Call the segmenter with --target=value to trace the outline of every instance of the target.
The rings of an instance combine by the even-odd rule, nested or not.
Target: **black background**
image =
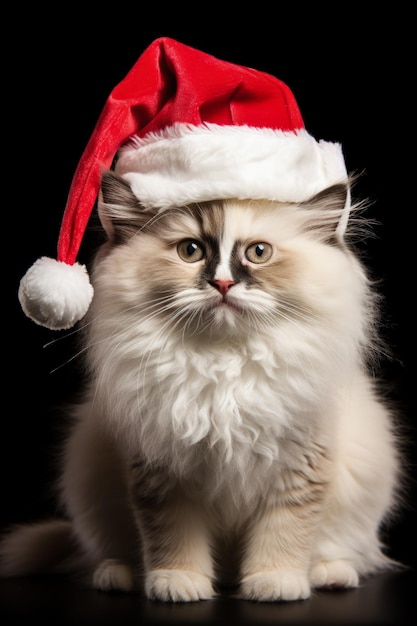
[[[339,5],[331,11],[307,2],[308,8],[296,5],[284,8],[270,4],[230,10],[236,14],[225,19],[221,6],[131,8],[112,6],[109,13],[86,17],[84,9],[66,5],[57,12],[32,7],[18,15],[15,9],[3,23],[10,39],[3,57],[3,151],[2,192],[4,261],[2,274],[7,286],[3,300],[3,398],[1,450],[1,524],[32,520],[55,511],[49,485],[55,476],[56,449],[62,433],[62,417],[58,408],[73,397],[81,382],[81,361],[75,357],[75,338],[71,332],[52,332],[37,326],[23,315],[17,300],[18,281],[38,256],[55,257],[59,228],[72,176],[109,93],[126,74],[143,51],[156,37],[168,36],[226,60],[270,73],[285,81],[294,92],[308,130],[315,138],[341,142],[349,171],[364,173],[354,190],[357,196],[372,200],[368,215],[379,222],[375,236],[362,247],[372,275],[379,280],[384,300],[382,332],[394,355],[382,365],[386,391],[397,406],[405,428],[406,450],[403,463],[409,468],[408,504],[389,531],[392,555],[413,567],[417,564],[414,536],[417,518],[414,503],[416,490],[415,377],[414,356],[416,175],[414,101],[415,65],[411,13],[400,5],[363,14],[358,7]],[[382,615],[411,616],[413,591],[409,607],[403,597],[387,609],[381,609],[386,589],[405,588],[398,578],[373,588],[372,596],[361,596],[369,611],[346,612],[346,596],[325,596],[320,622],[342,623],[347,613],[358,622],[371,623]],[[0,604],[7,607],[10,624],[26,611],[47,611],[41,598],[50,593],[25,580],[21,587],[7,587]],[[145,623],[210,623],[216,614],[217,624],[222,622],[221,603],[217,613],[183,606],[180,613],[160,613],[148,603],[140,617]],[[284,613],[253,615],[253,605],[235,603],[227,607],[229,623],[283,623]],[[92,609],[85,594],[77,614],[78,623],[106,622],[101,607]],[[66,614],[69,604],[81,602],[75,591],[71,596],[60,587],[63,601],[51,603],[51,615]],[[289,615],[287,623],[313,623],[307,609],[304,613]],[[139,616],[139,604],[134,603],[125,610],[125,624]],[[105,599],[107,616],[117,609],[111,599]],[[79,260],[88,260],[88,236]]]

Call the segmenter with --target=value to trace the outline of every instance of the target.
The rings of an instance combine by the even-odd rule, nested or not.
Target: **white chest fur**
[[[154,463],[168,467],[180,477],[204,482],[208,492],[214,494],[225,489],[249,498],[260,488],[267,475],[277,463],[286,466],[310,431],[324,385],[319,366],[321,359],[316,355],[316,367],[311,367],[312,351],[308,354],[309,370],[300,353],[290,361],[282,343],[282,357],[270,337],[262,339],[242,342],[187,342],[174,341],[162,350],[155,349],[133,363],[132,359],[120,359],[117,366],[114,352],[112,362],[113,375],[100,388],[105,397],[107,421],[129,451],[132,458],[139,454]],[[282,442],[289,432],[293,441],[282,450]]]

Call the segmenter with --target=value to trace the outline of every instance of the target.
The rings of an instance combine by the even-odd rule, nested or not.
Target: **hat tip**
[[[87,312],[94,292],[85,266],[78,263],[72,265],[46,257],[40,257],[28,270],[20,282],[18,295],[21,306],[26,316],[36,323],[52,330],[64,330],[73,327]]]

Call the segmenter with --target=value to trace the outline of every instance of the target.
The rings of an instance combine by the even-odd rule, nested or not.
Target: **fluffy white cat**
[[[397,441],[391,413],[379,393],[369,366],[378,353],[377,296],[364,268],[347,239],[336,234],[348,190],[344,185],[333,186],[303,204],[242,200],[215,201],[163,211],[145,211],[125,181],[108,171],[103,178],[99,212],[108,240],[97,253],[92,274],[95,296],[83,330],[89,373],[88,387],[81,403],[71,412],[74,420],[64,451],[60,488],[64,518],[13,528],[3,539],[0,549],[2,576],[14,576],[46,571],[86,570],[95,589],[134,590],[142,570],[147,597],[171,602],[209,599],[222,590],[222,564],[233,552],[237,596],[258,601],[297,600],[309,597],[312,588],[357,586],[361,578],[392,565],[381,544],[380,529],[395,507],[400,484]]]

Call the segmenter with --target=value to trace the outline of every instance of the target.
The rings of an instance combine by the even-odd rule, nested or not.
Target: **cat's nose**
[[[210,284],[218,290],[221,294],[224,297],[230,288],[232,286],[235,284],[233,280],[213,280],[215,281],[210,281]]]

